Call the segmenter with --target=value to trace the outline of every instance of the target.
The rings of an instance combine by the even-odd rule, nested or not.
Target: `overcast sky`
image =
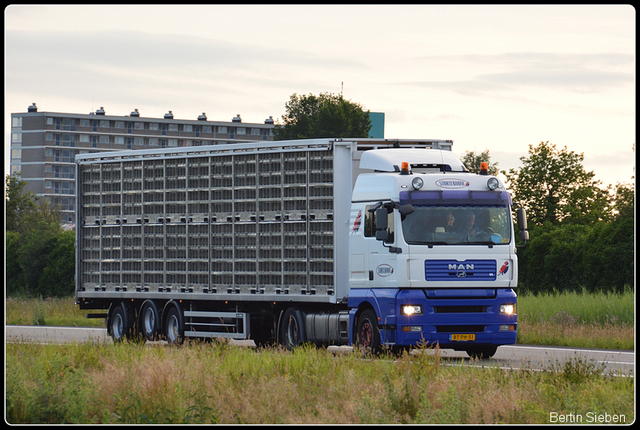
[[[136,107],[144,117],[161,117],[171,109],[177,119],[195,119],[204,111],[210,120],[228,121],[240,113],[244,122],[262,123],[267,117],[281,118],[290,95],[329,92],[361,104],[365,109],[386,114],[385,133],[386,138],[437,138],[454,140],[453,153],[488,150],[500,169],[517,168],[531,146],[546,141],[584,155],[584,167],[605,185],[632,181],[635,163],[635,9],[627,6],[144,6],[6,6],[5,10],[5,173],[9,167],[10,112],[24,112],[35,101],[40,111],[88,113],[104,106],[107,115],[127,115]]]

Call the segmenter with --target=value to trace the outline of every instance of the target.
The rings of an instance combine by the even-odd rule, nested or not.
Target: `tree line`
[[[634,285],[634,203],[635,191],[633,182],[604,187],[593,172],[586,172],[582,164],[584,156],[548,142],[541,142],[537,145],[530,145],[528,155],[520,158],[522,167],[499,171],[497,163],[492,163],[489,150],[476,154],[467,151],[461,159],[470,171],[479,172],[481,162],[487,162],[489,174],[503,174],[515,201],[526,207],[529,224],[530,239],[526,247],[519,248],[519,291],[532,294],[557,291],[621,291]],[[65,296],[73,294],[75,266],[75,233],[61,228],[59,210],[46,200],[24,191],[25,182],[18,174],[6,175],[6,295]],[[285,105],[286,113],[274,128],[275,140],[327,137],[341,138],[354,137],[367,138],[371,125],[368,112],[359,104],[346,100],[340,95],[325,93],[318,96],[293,94]]]

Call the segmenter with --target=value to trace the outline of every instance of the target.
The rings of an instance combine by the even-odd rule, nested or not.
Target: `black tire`
[[[146,300],[141,306],[139,314],[139,331],[141,336],[148,341],[157,340],[161,327],[160,313],[156,304],[151,300]]]
[[[132,331],[128,316],[125,310],[122,305],[118,305],[113,311],[110,317],[109,322],[109,333],[112,338],[114,343],[122,342],[127,340],[131,337]]]
[[[374,354],[379,354],[382,350],[380,339],[380,332],[377,321],[377,316],[374,310],[370,309],[366,309],[358,318],[356,336],[356,344],[366,352]]]
[[[494,345],[487,345],[483,346],[473,347],[467,349],[466,351],[470,358],[475,358],[481,359],[484,358],[491,358],[496,352],[498,347]]]
[[[182,313],[180,309],[175,306],[171,306],[167,313],[164,332],[166,340],[169,344],[178,345],[182,343],[184,339],[184,321]]]
[[[283,314],[280,330],[280,337],[279,335],[280,342],[284,347],[290,350],[304,343],[305,341],[305,333],[304,322],[302,314],[300,311],[294,308],[289,308]]]

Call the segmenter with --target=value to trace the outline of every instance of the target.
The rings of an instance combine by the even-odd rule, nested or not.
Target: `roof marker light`
[[[487,175],[488,173],[488,163],[486,162],[481,162],[480,167],[480,175]]]
[[[401,175],[410,175],[409,164],[408,162],[402,162],[401,167]]]

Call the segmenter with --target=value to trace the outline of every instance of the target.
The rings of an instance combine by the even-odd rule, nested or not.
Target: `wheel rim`
[[[122,339],[124,332],[124,321],[122,316],[120,313],[116,313],[113,317],[112,330],[113,338],[117,340]]]
[[[173,343],[174,341],[175,343],[179,336],[179,324],[178,317],[175,315],[171,315],[169,318],[167,326],[167,336],[169,341]]]
[[[371,347],[373,340],[373,328],[369,320],[364,320],[360,330],[360,342],[363,347]]]
[[[145,331],[146,335],[151,335],[155,332],[156,328],[156,315],[154,309],[151,307],[147,307],[144,312],[143,317],[143,324]]]
[[[299,341],[299,330],[297,321],[294,316],[290,316],[287,323],[287,343],[291,346],[297,345]]]

